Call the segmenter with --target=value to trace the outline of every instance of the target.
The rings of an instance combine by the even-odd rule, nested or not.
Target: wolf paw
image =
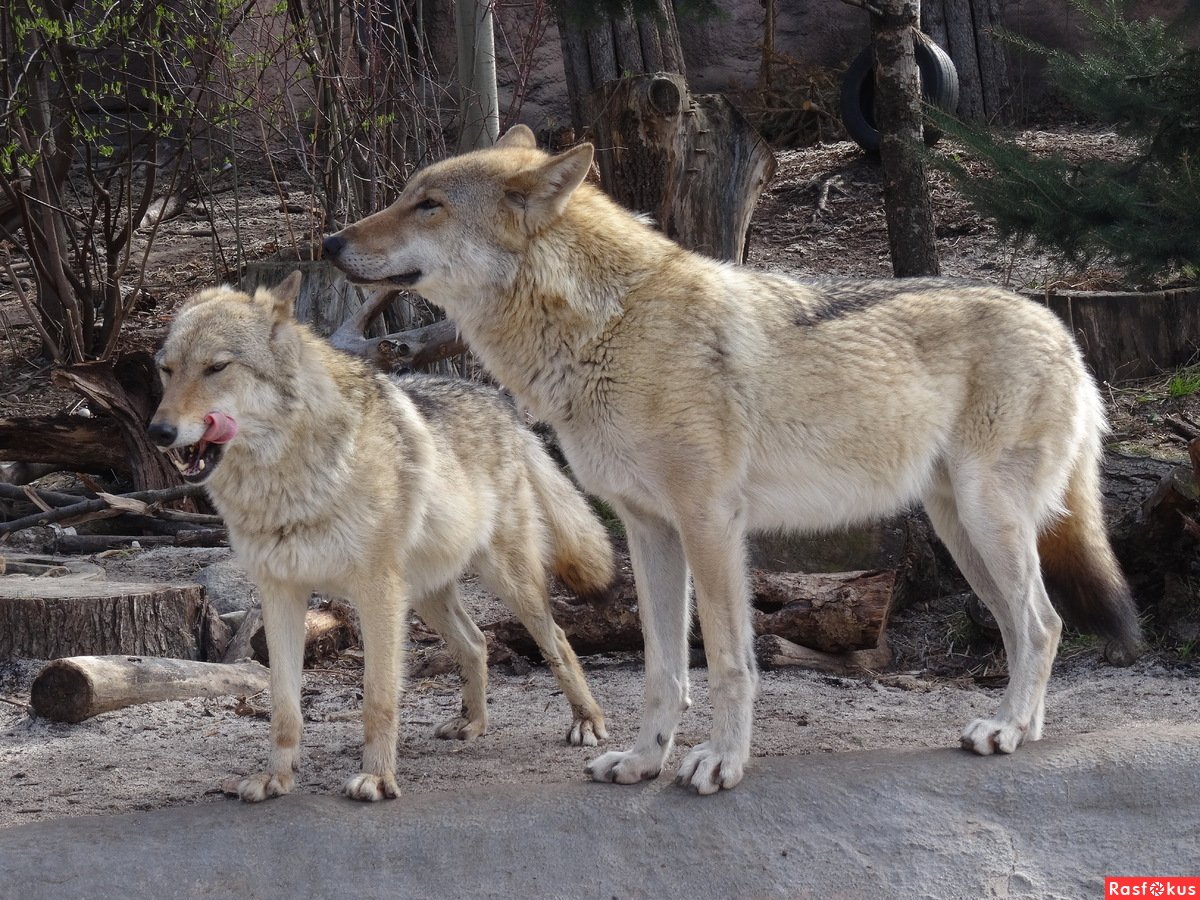
[[[705,742],[696,746],[686,755],[677,772],[675,783],[684,786],[689,786],[701,795],[712,794],[721,789],[732,789],[743,779],[745,758],[740,754],[716,751],[711,742]]]
[[[434,734],[438,739],[451,739],[467,741],[473,740],[485,734],[487,729],[486,720],[472,720],[465,717],[455,717],[443,723],[436,728]]]
[[[1010,720],[994,718],[980,718],[969,723],[963,731],[960,742],[963,748],[979,755],[990,755],[997,753],[1011,754],[1026,740],[1028,729]]]
[[[277,773],[261,772],[242,779],[236,784],[236,792],[240,799],[249,803],[256,803],[267,799],[284,795],[290,792],[294,784],[294,776],[290,773]]]
[[[652,757],[635,750],[627,751],[611,751],[603,754],[590,762],[585,768],[585,772],[595,781],[611,783],[632,784],[656,778],[661,772],[663,754],[656,754]]]
[[[378,775],[364,772],[351,777],[344,786],[344,792],[349,798],[365,802],[378,802],[384,799],[395,799],[399,794],[399,789],[394,775]]]
[[[573,746],[584,746],[588,747],[597,746],[600,741],[607,738],[607,731],[603,717],[599,714],[576,717],[567,736],[568,743]]]

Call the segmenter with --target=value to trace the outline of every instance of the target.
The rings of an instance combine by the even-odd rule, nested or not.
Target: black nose
[[[323,251],[326,258],[336,258],[346,245],[346,239],[336,234],[325,236],[322,242]]]
[[[178,432],[177,427],[165,422],[152,422],[148,428],[148,433],[152,441],[158,445],[164,447],[169,446],[175,442]]]

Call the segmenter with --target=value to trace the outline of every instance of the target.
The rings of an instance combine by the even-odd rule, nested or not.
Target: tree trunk
[[[14,417],[0,420],[0,460],[18,462],[40,462],[88,472],[109,469],[126,474],[129,470],[129,459],[124,447],[122,431],[112,419],[61,415],[44,417]]]
[[[602,186],[613,198],[630,209],[651,214],[663,232],[688,248],[719,258],[739,262],[744,259],[749,221],[758,196],[776,168],[770,148],[723,96],[689,94],[673,8],[669,0],[659,0],[658,14],[635,18],[631,13],[586,29],[568,20],[559,4],[559,20],[569,90],[577,131],[589,134],[596,144]]]
[[[924,0],[921,12],[922,30],[949,54],[958,72],[960,90],[957,116],[963,120],[990,123],[1003,123],[1009,120],[1011,112],[1011,87],[1008,75],[1006,56],[994,33],[1002,18],[1002,0]]]
[[[137,704],[204,697],[256,694],[269,688],[269,671],[258,663],[247,661],[235,665],[122,655],[118,656],[80,656],[54,660],[42,669],[31,685],[31,704],[36,714],[56,721],[77,723],[96,715]]]
[[[192,584],[165,585],[82,580],[71,577],[22,578],[6,576],[0,580],[0,660],[17,657],[45,659],[76,655],[131,654],[196,659],[201,655],[201,640],[208,608],[201,586]]]
[[[125,367],[104,362],[84,363],[56,371],[52,377],[55,383],[75,390],[114,419],[121,432],[128,458],[128,466],[136,490],[154,490],[183,484],[180,474],[147,436],[146,427],[157,403],[155,389],[157,379],[148,355],[142,354],[144,358]],[[195,509],[191,501],[183,501],[189,509]]]
[[[499,119],[492,0],[457,0],[455,6],[461,119],[460,152],[489,147],[498,139]]]
[[[875,59],[876,99],[875,108],[884,176],[884,200],[893,270],[897,277],[938,274],[939,269],[934,240],[933,218],[924,164],[921,156],[922,134],[921,93],[912,34],[919,17],[917,0],[878,0],[883,15],[870,15]]]

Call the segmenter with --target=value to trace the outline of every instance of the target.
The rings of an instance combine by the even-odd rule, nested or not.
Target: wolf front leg
[[[399,791],[395,776],[395,762],[398,727],[398,708],[404,672],[404,653],[407,634],[407,601],[403,584],[398,574],[390,573],[355,591],[353,596],[359,613],[364,650],[364,683],[363,714],[364,736],[363,771],[346,781],[344,792],[352,799],[372,802],[398,797]]]
[[[745,558],[744,518],[735,504],[693,511],[681,518],[682,543],[692,568],[698,615],[705,647],[713,718],[711,738],[693,748],[685,757],[676,775],[677,783],[694,788],[701,795],[736,786],[741,780],[749,753],[754,700],[758,685]]]
[[[266,771],[254,774],[240,781],[237,788],[239,797],[245,802],[257,802],[288,793],[294,785],[294,772],[298,766],[302,721],[300,702],[305,631],[305,617],[310,591],[299,586],[260,582],[264,626],[270,659],[271,711],[271,747]]]
[[[689,623],[688,572],[679,533],[672,524],[653,515],[623,507],[619,511],[626,528],[639,603],[645,648],[645,702],[637,740],[628,751],[610,751],[594,759],[585,770],[596,781],[628,784],[657,777],[672,747],[675,731],[682,713],[688,708],[687,632]]]

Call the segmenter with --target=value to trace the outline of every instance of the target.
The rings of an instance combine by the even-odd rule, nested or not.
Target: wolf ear
[[[495,147],[519,147],[532,149],[536,148],[536,137],[530,128],[523,124],[516,124],[497,140]]]
[[[294,305],[299,294],[303,279],[303,273],[299,270],[295,270],[270,291],[273,302],[273,316],[276,323],[280,323],[290,320],[293,316]]]
[[[561,216],[571,196],[587,176],[593,157],[593,145],[584,143],[549,159],[544,163],[510,178],[505,187],[505,200],[517,211],[528,234],[534,234]]]

